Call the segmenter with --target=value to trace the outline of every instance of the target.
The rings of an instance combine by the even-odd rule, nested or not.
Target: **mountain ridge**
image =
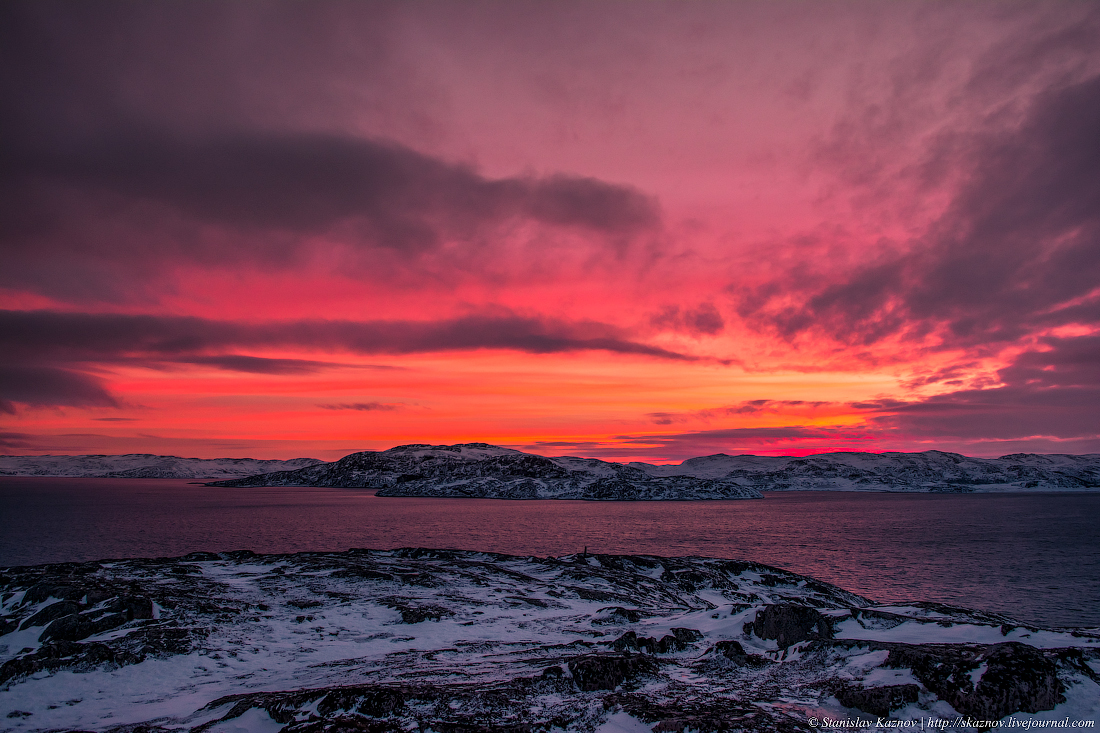
[[[378,489],[378,496],[427,496],[528,499],[547,498],[613,499],[622,500],[758,498],[761,491],[824,490],[965,493],[977,491],[1055,491],[1100,489],[1100,454],[1011,454],[995,459],[973,458],[945,451],[868,453],[838,452],[799,457],[714,454],[688,459],[677,465],[657,465],[635,462],[624,464],[571,456],[548,457],[482,443],[449,445],[410,444],[383,451],[360,451],[328,464],[318,464],[294,470],[217,482],[220,486],[321,486]]]
[[[185,479],[216,479],[249,476],[283,470],[291,470],[322,463],[320,459],[300,458],[285,460],[272,459],[228,458],[203,459],[151,454],[87,454],[81,455],[0,456],[0,476],[37,476],[107,478],[162,478]]]

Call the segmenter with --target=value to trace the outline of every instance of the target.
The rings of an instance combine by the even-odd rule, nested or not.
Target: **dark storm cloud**
[[[8,450],[25,449],[34,447],[35,441],[39,436],[24,433],[8,432],[0,432],[0,450]]]
[[[0,9],[0,192],[6,203],[0,214],[0,244],[6,253],[0,283],[68,300],[153,298],[175,265],[286,267],[311,259],[319,237],[337,240],[358,255],[342,261],[362,275],[376,274],[379,257],[415,271],[418,257],[457,244],[443,272],[478,271],[510,229],[526,225],[584,234],[586,245],[615,254],[633,237],[658,225],[656,202],[631,188],[581,176],[533,174],[490,179],[469,166],[434,158],[393,142],[317,131],[317,119],[331,119],[342,95],[332,89],[352,89],[381,105],[416,106],[408,96],[424,97],[413,72],[394,59],[390,5],[285,5],[244,3],[231,5],[11,2]],[[396,115],[365,102],[355,115]]]
[[[596,350],[688,361],[692,357],[630,340],[620,329],[594,322],[570,322],[510,315],[476,315],[437,321],[364,321],[307,320],[269,323],[244,323],[185,317],[79,313],[48,311],[0,311],[0,349],[9,359],[28,360],[98,361],[139,355],[151,358],[193,360],[204,351],[251,347],[317,349],[365,354],[384,353],[392,354],[483,349],[501,349],[537,353]],[[227,356],[208,357],[217,366],[225,366]],[[255,363],[244,357],[235,357],[238,366]]]
[[[295,359],[271,358],[229,354],[225,355],[195,356],[173,360],[178,363],[210,366],[227,371],[257,374],[309,374],[340,365],[330,362]]]
[[[155,368],[164,363],[203,364],[230,371],[272,374],[307,373],[332,366],[329,362],[225,354],[226,349],[268,348],[314,350],[360,354],[396,354],[487,349],[511,350],[538,354],[596,350],[664,359],[685,360],[692,358],[671,351],[632,341],[622,331],[600,323],[559,321],[510,315],[470,316],[439,321],[384,321],[362,322],[313,320],[276,323],[241,323],[185,317],[77,313],[48,311],[0,311],[0,350],[7,364],[0,373],[0,411],[13,412],[15,402],[33,405],[113,406],[117,404],[96,378],[74,370],[77,365],[144,362]]]
[[[968,156],[974,171],[943,217],[903,255],[884,254],[846,275],[816,278],[801,272],[749,292],[735,289],[743,316],[762,326],[769,325],[789,338],[803,331],[821,330],[840,340],[868,344],[897,333],[919,338],[934,331],[942,336],[949,347],[1011,342],[1040,328],[1098,318],[1100,307],[1092,293],[1100,282],[1100,75],[1084,81],[1037,95],[1023,123],[1005,132],[988,133],[974,142]],[[944,154],[960,155],[954,147]],[[801,302],[788,303],[792,294]]]
[[[195,141],[136,132],[69,148],[9,150],[1,187],[10,203],[0,221],[0,228],[10,260],[3,280],[12,285],[72,293],[71,285],[57,271],[59,258],[102,272],[101,288],[122,287],[139,272],[189,263],[212,267],[236,263],[282,267],[307,257],[310,236],[329,235],[360,250],[384,250],[406,260],[456,241],[466,243],[467,266],[476,267],[498,228],[519,221],[582,229],[614,245],[656,226],[659,218],[654,202],[634,190],[587,178],[564,176],[488,179],[466,166],[444,162],[392,143],[318,135],[235,135]]]
[[[0,412],[15,414],[15,402],[37,407],[46,406],[115,407],[119,404],[107,391],[99,380],[89,375],[65,369],[41,365],[30,366],[22,365],[0,365]]]

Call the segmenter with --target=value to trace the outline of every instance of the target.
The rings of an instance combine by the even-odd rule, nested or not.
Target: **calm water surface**
[[[1029,494],[923,495],[822,492],[769,492],[764,500],[688,502],[611,502],[382,498],[361,490],[313,488],[224,489],[171,480],[0,478],[0,566],[111,558],[173,556],[200,550],[250,549],[257,552],[336,551],[350,548],[445,547],[542,556],[581,552],[709,556],[752,560],[809,575],[880,601],[931,600],[998,612],[1029,622],[1100,627],[1100,494]]]

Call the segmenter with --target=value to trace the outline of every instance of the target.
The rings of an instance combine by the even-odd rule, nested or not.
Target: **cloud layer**
[[[1100,450],[1100,175],[1100,10],[1080,3],[1025,5],[860,4],[825,9],[796,3],[611,5],[335,3],[281,5],[81,4],[13,1],[0,8],[0,413],[6,450],[80,446],[280,445],[291,452],[400,442],[482,440],[658,459],[710,452],[909,448]]]

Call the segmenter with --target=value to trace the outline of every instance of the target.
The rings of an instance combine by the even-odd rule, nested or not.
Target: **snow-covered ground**
[[[1032,628],[999,616],[934,604],[882,605],[812,579],[753,563],[703,558],[589,555],[541,558],[458,551],[411,549],[282,555],[196,553],[182,558],[61,564],[0,570],[0,727],[11,731],[106,730],[306,731],[624,731],[812,730],[814,720],[1048,720],[1096,720],[1100,715],[1100,635],[1097,630]]]

